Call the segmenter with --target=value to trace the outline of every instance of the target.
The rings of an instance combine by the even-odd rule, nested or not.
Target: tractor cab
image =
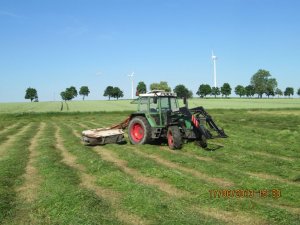
[[[147,118],[149,122],[152,127],[165,127],[167,122],[167,118],[171,113],[179,110],[179,106],[176,94],[159,90],[155,90],[144,94],[140,94],[139,97],[138,113],[144,113]]]

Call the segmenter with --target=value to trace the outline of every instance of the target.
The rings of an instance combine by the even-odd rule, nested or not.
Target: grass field
[[[0,224],[135,224],[243,224],[300,224],[300,144],[299,140],[300,128],[300,109],[244,110],[211,109],[209,112],[220,126],[225,128],[230,138],[210,141],[208,150],[201,149],[192,143],[186,143],[181,151],[170,151],[166,145],[157,146],[153,145],[134,146],[129,144],[88,147],[81,144],[80,133],[83,129],[107,126],[122,121],[128,114],[127,112],[99,113],[54,113],[0,114]],[[284,100],[291,108],[300,107],[293,105],[297,100]]]
[[[189,107],[201,106],[200,105],[208,109],[218,108],[223,109],[247,109],[251,108],[255,109],[270,108],[300,108],[300,98],[288,99],[245,99],[241,98],[223,99],[217,99],[211,98],[205,99],[196,98],[189,100]],[[130,104],[131,100],[113,100],[109,101],[103,100],[98,101],[72,101],[68,102],[70,112],[82,112],[105,111],[131,111],[136,110],[137,104]],[[61,108],[61,102],[39,102],[37,103],[26,102],[22,103],[0,103],[0,113],[11,113],[34,112],[60,112]],[[65,105],[64,107],[64,111],[67,111]]]

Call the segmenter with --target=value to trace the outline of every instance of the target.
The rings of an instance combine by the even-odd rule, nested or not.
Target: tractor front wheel
[[[151,127],[145,117],[139,116],[135,116],[137,117],[134,117],[130,120],[128,128],[128,135],[131,143],[135,145],[140,144],[146,144],[150,142],[151,140]]]
[[[182,137],[178,126],[170,126],[168,129],[167,136],[168,144],[169,148],[173,150],[176,149],[181,149],[182,145]]]

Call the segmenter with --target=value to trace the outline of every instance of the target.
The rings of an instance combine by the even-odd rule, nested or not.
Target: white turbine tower
[[[215,89],[217,87],[217,83],[216,72],[216,62],[217,58],[214,54],[212,50],[212,55],[213,67],[213,71],[214,85]]]
[[[133,72],[129,75],[128,76],[130,77],[131,81],[132,97],[133,100],[134,98],[134,81],[133,76],[134,78],[134,72]]]

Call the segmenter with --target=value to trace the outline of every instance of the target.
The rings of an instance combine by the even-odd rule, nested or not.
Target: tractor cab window
[[[158,106],[157,101],[154,100],[154,98],[150,98],[150,105],[149,110],[150,108],[150,113],[154,113],[158,112]]]
[[[179,107],[178,102],[176,98],[170,98],[170,103],[172,112],[173,111],[178,111],[179,109]]]
[[[164,110],[169,110],[170,108],[169,102],[169,98],[167,97],[162,97],[161,100],[161,109]]]
[[[146,97],[141,97],[140,100],[139,111],[147,111],[148,102],[148,98]]]
[[[178,105],[176,99],[177,98],[171,97],[164,97],[162,98],[161,99],[161,109],[164,110],[170,110],[174,111],[178,110]]]

